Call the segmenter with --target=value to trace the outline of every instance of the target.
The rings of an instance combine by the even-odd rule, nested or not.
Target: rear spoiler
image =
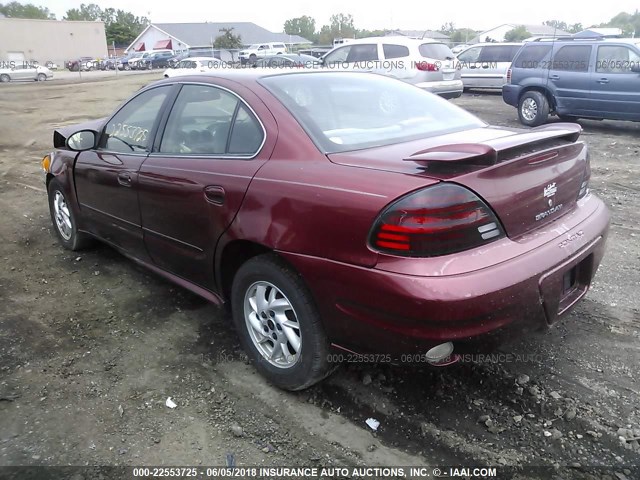
[[[583,129],[579,124],[565,123],[556,123],[556,124],[535,128],[521,133],[517,133],[483,143],[464,143],[445,145],[441,145],[417,152],[402,160],[414,162],[424,167],[441,167],[447,169],[458,167],[479,167],[495,165],[499,162],[505,151],[527,147],[551,140],[562,140],[573,144],[579,137]]]

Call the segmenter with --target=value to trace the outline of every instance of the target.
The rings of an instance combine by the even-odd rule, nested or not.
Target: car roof
[[[559,38],[554,38],[551,37],[524,43],[525,45],[534,44],[538,44],[557,43],[578,45],[591,44],[621,43],[635,45],[640,45],[640,38],[603,38],[599,37],[589,38],[590,37],[576,38],[572,39],[571,37]]]
[[[397,36],[387,36],[371,37],[356,39],[350,39],[349,42],[337,45],[336,48],[355,44],[378,43],[388,43],[412,45],[427,43],[445,43],[428,37],[423,39],[415,39],[399,35]]]
[[[485,46],[521,46],[525,43],[521,42],[479,42],[479,43],[468,45],[469,49],[470,47]]]

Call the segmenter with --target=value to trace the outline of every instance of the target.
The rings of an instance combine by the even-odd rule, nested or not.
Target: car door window
[[[99,148],[106,151],[122,153],[138,153],[148,151],[150,144],[150,132],[171,87],[167,86],[161,86],[144,92],[133,98],[110,119],[101,137]]]
[[[551,68],[554,70],[580,72],[587,72],[589,69],[589,63],[592,47],[589,45],[565,45],[558,50],[554,56]]]
[[[244,122],[246,117],[241,114],[243,106],[235,95],[216,87],[196,85],[184,85],[181,90],[171,111],[160,146],[160,152],[166,154],[209,155],[239,154],[246,153],[243,149],[242,143],[246,137]],[[238,130],[238,138],[232,142],[228,141],[232,125],[236,126],[239,121],[244,124]],[[257,141],[262,142],[262,135]],[[229,151],[233,143],[233,151]]]
[[[478,61],[481,51],[482,47],[473,47],[461,53],[458,57],[459,61],[466,63],[474,63]]]
[[[383,51],[385,59],[400,58],[409,56],[409,51],[408,47],[402,45],[388,44],[383,44]]]
[[[479,57],[479,61],[483,63],[512,62],[514,52],[512,46],[506,45],[497,45],[495,46],[487,46],[483,47],[482,51]]]
[[[329,65],[346,62],[350,52],[351,46],[346,46],[337,49],[332,52],[328,53],[324,58],[324,64]]]
[[[347,57],[347,62],[351,63],[354,62],[359,62],[374,61],[378,60],[378,53],[376,44],[359,44],[357,45],[353,45]]]
[[[640,65],[640,55],[630,48],[622,45],[611,45],[609,46],[599,46],[597,56],[596,71],[600,73],[632,73],[631,68]]]

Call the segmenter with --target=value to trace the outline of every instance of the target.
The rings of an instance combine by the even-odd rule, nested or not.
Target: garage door
[[[21,64],[25,62],[25,57],[24,52],[7,52],[7,58],[9,62],[13,62],[16,64]]]

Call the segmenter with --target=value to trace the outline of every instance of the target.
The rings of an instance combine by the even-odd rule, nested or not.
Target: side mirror
[[[66,143],[66,147],[71,150],[79,152],[93,149],[96,147],[98,136],[97,132],[92,130],[82,130],[73,134],[67,138]]]
[[[640,73],[640,64],[633,64],[635,65],[631,66],[631,72],[638,73]]]

